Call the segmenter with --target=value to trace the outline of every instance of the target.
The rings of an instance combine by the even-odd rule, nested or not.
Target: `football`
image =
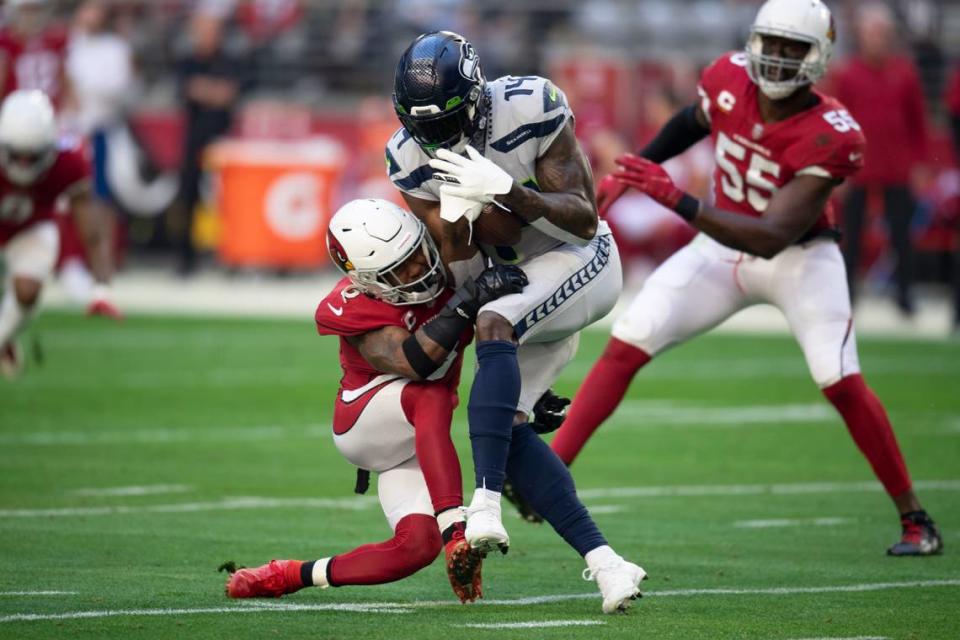
[[[516,215],[492,204],[486,204],[481,213],[473,223],[473,241],[489,245],[502,246],[512,246],[519,242],[524,224],[520,218]]]

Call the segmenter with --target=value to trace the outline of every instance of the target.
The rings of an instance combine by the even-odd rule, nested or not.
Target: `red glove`
[[[109,318],[120,322],[123,318],[122,314],[110,299],[109,287],[103,284],[95,286],[94,291],[93,298],[87,309],[86,313],[88,317],[100,316]]]
[[[601,179],[597,186],[596,195],[599,217],[605,217],[608,209],[628,188],[628,186],[617,180],[614,175],[608,175]]]
[[[625,154],[616,159],[617,164],[621,166],[621,170],[612,174],[615,179],[625,186],[632,187],[644,193],[671,210],[675,210],[680,201],[685,194],[674,183],[662,166],[649,160],[630,154]]]

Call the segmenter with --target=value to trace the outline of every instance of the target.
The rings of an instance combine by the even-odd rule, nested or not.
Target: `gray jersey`
[[[517,183],[537,190],[535,166],[537,159],[543,156],[573,115],[563,92],[547,79],[536,76],[506,76],[486,83],[491,106],[485,139],[481,153],[507,172]],[[439,182],[432,179],[434,171],[428,164],[430,158],[401,127],[390,139],[386,148],[387,173],[396,187],[411,196],[428,201],[439,201]],[[485,253],[497,262],[518,263],[568,243],[584,245],[588,242],[570,234],[541,218],[523,228],[520,241],[511,247],[481,246]],[[606,233],[606,226],[601,222],[601,230]]]

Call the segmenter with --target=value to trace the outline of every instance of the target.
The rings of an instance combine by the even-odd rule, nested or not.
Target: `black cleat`
[[[513,487],[509,478],[505,478],[502,489],[501,495],[509,501],[517,510],[521,518],[527,522],[539,524],[543,522],[543,519],[517,490]]]
[[[891,556],[925,556],[939,554],[943,549],[943,543],[941,535],[935,523],[925,511],[916,511],[901,515],[902,535],[900,541],[888,548],[887,554]]]

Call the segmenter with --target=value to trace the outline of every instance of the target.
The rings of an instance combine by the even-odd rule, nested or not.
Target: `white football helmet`
[[[0,107],[0,165],[7,177],[12,183],[22,186],[30,185],[52,166],[57,156],[57,126],[53,107],[48,97],[39,90],[19,90],[9,94]]]
[[[761,7],[752,26],[746,47],[746,52],[749,59],[748,72],[751,79],[768,98],[775,100],[786,98],[800,87],[813,83],[823,77],[832,54],[835,37],[834,23],[830,11],[821,0],[768,0]],[[803,59],[797,60],[763,53],[763,36],[775,36],[810,44],[809,51]]]
[[[440,294],[446,283],[446,276],[437,247],[423,223],[411,213],[388,201],[377,199],[358,199],[343,205],[329,221],[327,236],[327,248],[337,267],[364,293],[394,305],[413,305],[432,301]],[[419,250],[426,257],[427,270],[412,282],[405,282],[397,272],[399,267]]]

